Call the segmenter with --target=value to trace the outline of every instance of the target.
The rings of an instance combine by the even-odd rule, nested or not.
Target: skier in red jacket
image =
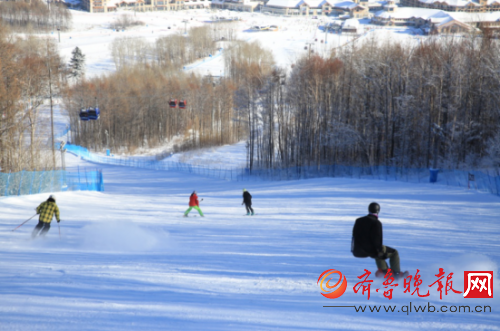
[[[184,216],[184,217],[188,217],[189,212],[194,208],[195,209],[198,211],[201,217],[205,217],[204,216],[199,206],[198,195],[197,197],[196,191],[193,191],[193,192],[190,197],[189,206],[189,208],[185,211]]]

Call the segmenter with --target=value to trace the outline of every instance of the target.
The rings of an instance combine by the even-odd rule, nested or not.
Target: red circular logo
[[[345,293],[347,286],[347,281],[340,271],[334,269],[330,269],[323,272],[319,277],[317,282],[320,286],[322,291],[327,293],[320,293],[325,297],[330,299],[334,299],[339,297]],[[339,278],[337,282],[332,286],[330,282],[333,278],[326,279],[333,274],[338,274]]]

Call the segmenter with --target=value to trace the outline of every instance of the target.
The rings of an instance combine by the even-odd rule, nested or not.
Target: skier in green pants
[[[203,213],[200,208],[198,198],[195,191],[194,190],[190,197],[189,206],[189,208],[185,211],[184,216],[184,217],[188,217],[189,212],[194,208],[195,209],[198,211],[201,217],[204,217]]]

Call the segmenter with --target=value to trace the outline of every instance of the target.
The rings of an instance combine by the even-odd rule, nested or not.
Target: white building
[[[481,13],[488,12],[496,11],[500,11],[500,0],[401,0],[401,5],[412,7],[418,7],[443,10],[451,12]]]
[[[227,9],[231,10],[244,11],[252,12],[257,8],[262,5],[263,5],[263,1],[240,0],[212,0],[212,8]]]
[[[110,12],[115,11],[119,8],[126,8],[133,11],[142,11],[165,10],[175,10],[201,8],[209,8],[211,5],[211,0],[82,0],[82,8],[90,12]]]
[[[413,26],[421,28],[428,33],[433,33],[437,34],[446,33],[467,33],[473,31],[482,26],[492,29],[500,29],[500,12],[479,13],[455,12],[447,12],[442,10],[426,8],[400,7],[394,6],[391,0],[383,10],[376,13],[371,23],[385,25],[398,25]]]
[[[262,8],[262,12],[266,12],[274,14],[285,15],[299,15],[306,16],[329,15],[333,13],[340,15],[347,15],[358,18],[367,17],[370,10],[382,9],[383,2],[371,0],[340,1],[336,0],[270,0]]]
[[[359,33],[360,31],[360,25],[358,19],[350,18],[352,19],[347,19],[342,26],[342,32],[345,33]]]

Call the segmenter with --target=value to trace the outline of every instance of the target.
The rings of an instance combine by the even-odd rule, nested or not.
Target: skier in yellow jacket
[[[44,202],[39,205],[36,209],[37,214],[39,214],[39,222],[32,232],[32,238],[36,237],[37,235],[44,236],[48,232],[50,228],[50,224],[54,215],[55,215],[58,223],[60,222],[60,216],[58,207],[56,204],[56,200],[54,195],[50,195],[48,199]]]

